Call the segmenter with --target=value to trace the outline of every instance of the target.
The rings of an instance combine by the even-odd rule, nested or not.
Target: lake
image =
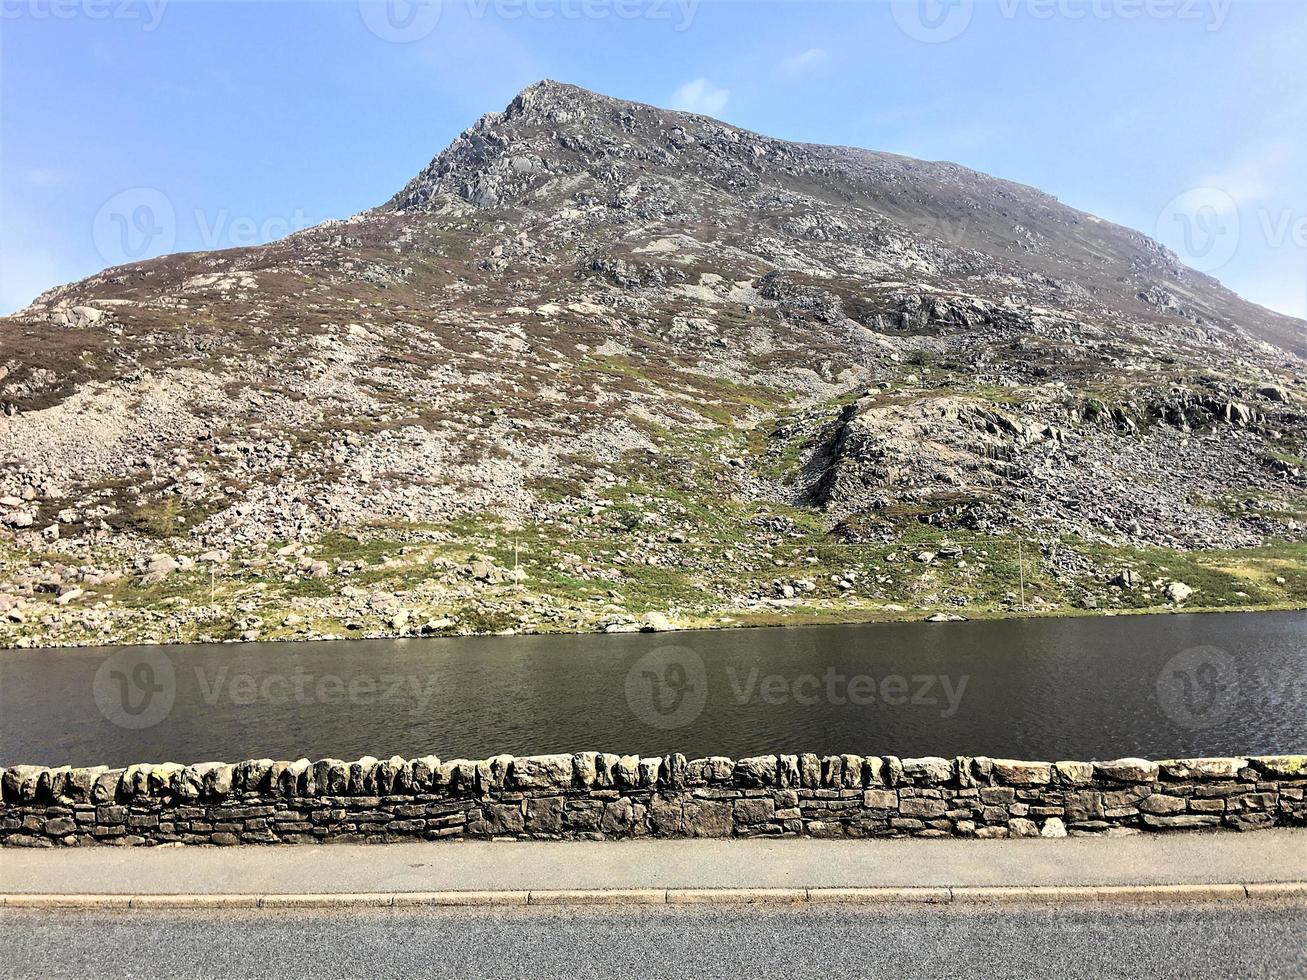
[[[947,624],[887,624],[626,635],[523,636],[0,652],[0,764],[120,765],[140,762],[437,755],[444,759],[594,750],[627,753],[743,756],[779,752],[1015,757],[1052,760],[1307,752],[1307,613],[1264,613],[1020,620]]]

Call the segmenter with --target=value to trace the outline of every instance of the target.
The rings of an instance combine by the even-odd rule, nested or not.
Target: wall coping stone
[[[672,786],[727,785],[743,789],[800,786],[808,788],[859,789],[887,786],[973,786],[977,784],[1077,787],[1097,781],[1119,784],[1150,783],[1160,779],[1211,782],[1238,779],[1252,783],[1262,778],[1307,779],[1307,755],[1167,760],[1124,759],[1098,762],[1048,762],[960,757],[907,759],[846,754],[821,757],[818,765],[805,766],[802,760],[817,756],[771,755],[731,760],[723,756],[689,760],[682,754],[654,757],[589,752],[519,757],[501,755],[485,760],[441,760],[434,756],[380,760],[369,755],[351,762],[336,759],[281,761],[264,759],[224,762],[135,764],[124,768],[14,765],[0,771],[0,805],[28,802],[101,802],[162,798],[215,799],[252,794],[289,798],[300,796],[360,796],[430,790],[483,794],[489,791],[587,788],[650,789]]]

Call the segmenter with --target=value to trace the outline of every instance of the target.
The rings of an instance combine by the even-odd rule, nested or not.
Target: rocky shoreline
[[[0,562],[0,649],[61,647],[603,632],[612,633],[830,624],[1210,612],[1286,611],[1307,608],[1307,555],[1275,547],[1247,553],[1162,553],[1116,566],[1060,575],[1055,566],[1075,563],[1071,548],[1038,549],[1019,566],[996,553],[1004,542],[982,536],[913,543],[898,540],[845,546],[833,556],[830,544],[720,544],[735,562],[734,570],[676,532],[633,559],[618,550],[610,567],[603,567],[602,540],[570,541],[523,533],[518,538],[499,533],[496,554],[462,548],[452,541],[338,539],[329,543],[255,547],[235,555],[229,552],[147,553],[121,564],[66,565],[32,559],[22,566]],[[1267,587],[1251,594],[1260,575]],[[1204,584],[1191,587],[1179,574]],[[590,562],[572,557],[589,551]]]
[[[867,597],[863,577],[851,570],[823,576],[804,568],[805,579],[775,580],[760,595],[697,595],[693,601],[662,601],[654,594],[632,601],[615,589],[566,595],[547,592],[532,578],[547,578],[533,560],[526,567],[501,567],[488,555],[472,553],[467,562],[382,559],[375,574],[419,579],[407,588],[363,587],[348,581],[369,563],[329,565],[312,557],[312,547],[293,546],[280,549],[281,565],[300,572],[287,592],[278,595],[285,583],[266,571],[239,570],[209,554],[196,559],[157,554],[137,562],[129,575],[81,575],[65,582],[49,566],[39,568],[42,583],[0,592],[0,649],[192,643],[310,642],[317,640],[414,638],[432,636],[653,632],[888,622],[964,622],[968,620],[1223,612],[1290,612],[1307,608],[1307,597],[1290,591],[1261,602],[1249,602],[1247,592],[1214,597],[1210,588],[1200,592],[1177,580],[1153,580],[1149,599],[1131,605],[1121,599],[1146,590],[1137,571],[1099,577],[1100,601],[1082,584],[1079,602],[1046,601],[1033,577],[1024,607],[1015,594],[990,602],[935,602],[921,607],[895,600],[894,592]],[[911,561],[916,575],[937,577],[935,554],[924,563],[919,552]],[[1265,561],[1282,571],[1286,563],[1271,550]],[[299,584],[309,586],[308,595],[294,595]],[[146,594],[146,601],[135,600],[131,588]]]
[[[1049,612],[1002,612],[972,617],[937,613],[862,618],[851,615],[790,615],[780,622],[733,621],[725,623],[681,623],[657,616],[653,622],[638,622],[619,630],[597,628],[585,630],[505,630],[490,632],[460,632],[456,629],[420,624],[416,630],[374,630],[344,633],[304,633],[266,638],[256,635],[233,638],[221,638],[201,635],[190,639],[144,639],[137,641],[62,640],[57,643],[41,644],[20,640],[7,646],[0,641],[0,657],[6,650],[77,649],[115,649],[127,646],[161,646],[217,644],[304,643],[451,638],[567,635],[580,636],[601,633],[693,633],[723,630],[787,630],[826,626],[869,626],[918,623],[964,623],[1008,620],[1137,617],[1162,617],[1178,615],[1245,615],[1304,612],[1307,606],[1294,604],[1269,607],[1222,607],[1166,608],[1108,612],[1074,609]]]

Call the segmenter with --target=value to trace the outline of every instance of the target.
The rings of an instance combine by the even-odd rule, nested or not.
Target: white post
[[[1018,555],[1020,586],[1020,606],[1022,611],[1026,609],[1024,573],[1023,540],[1018,537]]]

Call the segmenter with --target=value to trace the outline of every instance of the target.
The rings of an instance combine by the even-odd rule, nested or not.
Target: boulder
[[[655,611],[645,612],[641,618],[640,627],[641,632],[663,632],[675,629],[666,614]]]
[[[1194,593],[1195,589],[1180,581],[1172,581],[1166,585],[1165,590],[1166,598],[1171,602],[1177,605],[1181,604],[1188,600]]]
[[[79,326],[95,325],[102,321],[106,314],[101,310],[85,305],[80,305],[72,308],[69,312],[70,325]]]
[[[172,557],[166,554],[158,553],[149,557],[144,570],[150,574],[165,575],[170,574],[179,568],[178,562]]]

